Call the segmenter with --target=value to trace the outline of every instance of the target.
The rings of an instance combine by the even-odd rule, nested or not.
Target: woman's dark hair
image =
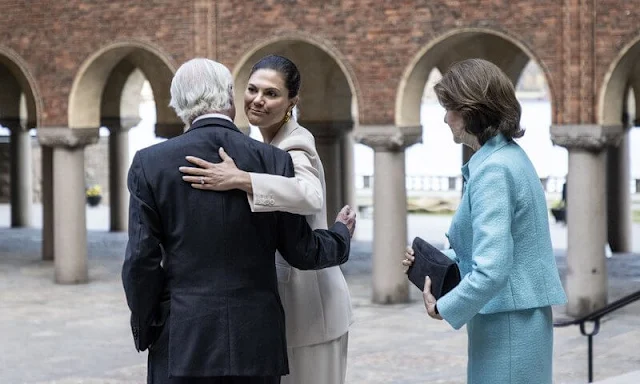
[[[252,68],[249,76],[253,75],[254,72],[261,69],[270,69],[279,73],[283,76],[288,92],[288,97],[292,98],[297,96],[299,92],[301,81],[300,74],[297,67],[292,61],[285,57],[277,55],[268,55],[259,60]]]
[[[524,136],[524,130],[520,127],[521,107],[515,95],[514,86],[506,75],[495,65],[485,60],[479,59],[470,59],[453,64],[438,83],[433,88],[440,103],[445,109],[459,112],[463,118],[465,130],[477,137],[481,145],[500,132],[508,139],[518,138]]]

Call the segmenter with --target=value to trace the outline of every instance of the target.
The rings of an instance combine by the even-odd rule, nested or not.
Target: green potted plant
[[[101,189],[100,185],[96,184],[86,189],[86,194],[87,202],[90,206],[94,207],[98,205],[100,202],[102,198]]]

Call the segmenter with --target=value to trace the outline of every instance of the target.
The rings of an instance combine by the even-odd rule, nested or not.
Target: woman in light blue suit
[[[553,328],[551,306],[565,303],[566,299],[552,251],[545,195],[537,174],[527,155],[513,139],[521,137],[525,133],[520,127],[521,109],[511,82],[498,67],[484,60],[472,59],[454,64],[434,88],[439,101],[446,110],[445,121],[450,127],[455,142],[469,146],[476,151],[469,162],[462,167],[464,183],[462,200],[452,220],[448,235],[451,248],[445,252],[457,262],[463,277],[459,285],[436,301],[430,291],[430,281],[426,279],[424,298],[427,311],[431,317],[445,320],[457,330],[466,324],[468,335],[468,383],[507,384],[531,383],[539,384],[552,383]],[[413,261],[413,251],[409,247],[403,265],[410,266]]]

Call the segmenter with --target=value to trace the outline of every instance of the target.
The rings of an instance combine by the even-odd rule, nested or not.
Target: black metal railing
[[[588,383],[593,383],[593,336],[597,335],[600,329],[600,322],[601,318],[640,299],[640,291],[636,292],[631,294],[611,303],[604,307],[580,318],[555,322],[554,323],[554,327],[562,327],[574,325],[579,325],[581,334],[588,337]],[[592,329],[588,331],[585,323],[593,323]]]

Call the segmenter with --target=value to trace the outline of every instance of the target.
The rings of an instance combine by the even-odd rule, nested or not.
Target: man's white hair
[[[233,105],[233,78],[228,68],[218,62],[204,58],[195,58],[184,63],[176,72],[172,80],[170,92],[171,98],[170,105],[185,124],[190,125],[197,117],[207,113],[228,111]]]

